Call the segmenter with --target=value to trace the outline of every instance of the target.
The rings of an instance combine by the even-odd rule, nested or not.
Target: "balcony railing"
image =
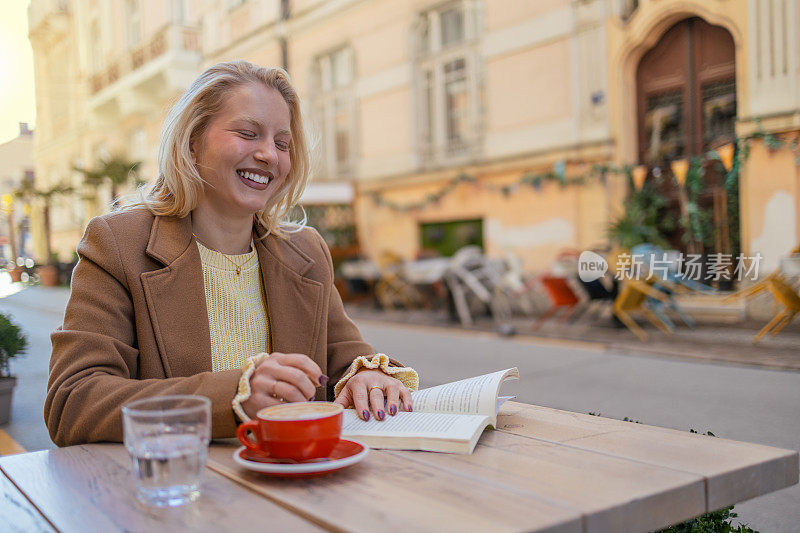
[[[131,50],[113,62],[103,70],[92,76],[89,81],[91,94],[95,94],[112,84],[121,78],[139,69],[170,51],[200,52],[200,30],[197,28],[173,25],[168,25],[158,32],[147,42]]]

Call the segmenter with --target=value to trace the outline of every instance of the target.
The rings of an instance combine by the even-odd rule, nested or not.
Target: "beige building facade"
[[[246,59],[260,64],[286,66],[301,92],[315,149],[315,179],[303,203],[331,229],[329,242],[376,258],[385,250],[410,258],[474,242],[496,257],[510,251],[521,257],[527,271],[546,269],[558,252],[606,246],[608,225],[619,213],[630,186],[625,173],[605,170],[645,163],[654,180],[671,158],[710,153],[724,142],[764,133],[781,142],[781,150],[768,148],[761,137],[750,140],[740,179],[739,211],[742,252],[763,254],[767,270],[800,241],[800,181],[795,140],[800,133],[800,19],[796,2],[781,0],[451,0],[173,0],[31,0],[30,29],[36,64],[38,131],[35,152],[37,181],[81,183],[79,169],[113,153],[143,161],[141,177],[153,177],[160,122],[169,103],[205,67],[222,60]],[[54,218],[54,245],[62,254],[71,251],[89,217],[103,211],[108,192],[100,190],[92,202],[64,198]],[[669,64],[661,54],[677,62],[674,73],[646,69]]]
[[[0,214],[0,241],[3,263],[13,260],[29,251],[30,244],[28,240],[28,213],[30,209],[24,200],[16,198],[15,194],[25,182],[31,183],[35,180],[33,153],[34,133],[27,123],[20,123],[18,136],[0,145],[0,206],[3,210]]]

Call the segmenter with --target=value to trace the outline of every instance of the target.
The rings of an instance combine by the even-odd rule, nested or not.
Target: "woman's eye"
[[[288,151],[289,149],[289,145],[288,143],[280,142],[278,143],[276,143],[276,147],[280,150],[283,151]]]
[[[247,138],[254,138],[257,136],[254,132],[246,130],[241,130],[237,132],[243,136]]]

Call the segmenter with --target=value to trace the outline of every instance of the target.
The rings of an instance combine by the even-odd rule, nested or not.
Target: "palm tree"
[[[36,189],[32,181],[25,180],[21,184],[13,193],[15,197],[21,199],[27,203],[31,203],[34,198],[41,198],[43,205],[43,209],[42,213],[45,236],[45,240],[47,263],[52,265],[56,263],[52,252],[50,214],[51,203],[55,197],[64,194],[69,194],[73,192],[73,187],[63,184],[57,184],[47,189],[42,190]]]
[[[118,197],[118,187],[125,185],[133,178],[138,185],[139,181],[136,168],[142,163],[139,161],[132,161],[120,155],[116,155],[106,159],[100,159],[98,167],[92,169],[74,168],[75,171],[81,172],[84,176],[84,182],[92,187],[96,187],[106,182],[109,184],[111,193],[111,203],[114,204]]]

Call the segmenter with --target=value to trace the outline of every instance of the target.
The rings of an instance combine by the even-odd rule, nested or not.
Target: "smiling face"
[[[291,167],[289,148],[291,140],[291,117],[288,105],[278,91],[262,84],[246,83],[231,90],[226,96],[226,102],[222,110],[211,119],[205,132],[196,142],[192,142],[192,154],[199,173],[205,182],[203,193],[198,202],[197,209],[214,212],[215,216],[230,218],[251,218],[257,212],[263,209],[270,197],[283,187]]]

